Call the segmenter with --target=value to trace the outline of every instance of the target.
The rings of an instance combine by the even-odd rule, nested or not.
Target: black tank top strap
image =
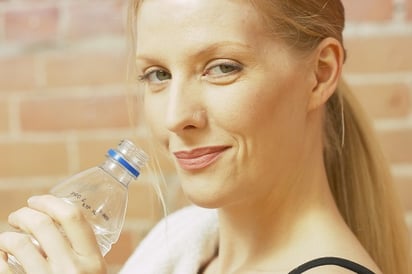
[[[340,266],[340,267],[348,269],[358,274],[375,274],[375,273],[363,266],[352,261],[346,259],[335,257],[321,257],[323,258],[318,258],[305,263],[299,266],[287,274],[299,274],[303,273],[308,270],[314,268],[321,266],[329,265],[333,265]]]

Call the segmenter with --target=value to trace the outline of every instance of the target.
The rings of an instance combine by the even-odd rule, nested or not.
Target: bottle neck
[[[108,173],[118,181],[126,187],[128,187],[128,185],[135,177],[129,173],[130,172],[126,169],[116,161],[110,158],[106,158],[108,159],[99,167],[101,168]]]

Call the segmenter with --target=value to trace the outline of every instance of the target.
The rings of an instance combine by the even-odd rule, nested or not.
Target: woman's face
[[[145,116],[156,140],[173,158],[185,192],[193,202],[205,207],[220,207],[251,199],[259,199],[273,191],[281,191],[287,178],[296,172],[304,138],[308,98],[312,88],[313,78],[305,62],[296,58],[284,43],[267,34],[260,16],[247,1],[197,0],[144,0],[138,14],[137,43],[137,65],[145,95],[144,104]]]

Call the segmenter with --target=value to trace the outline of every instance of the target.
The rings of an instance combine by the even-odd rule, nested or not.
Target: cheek
[[[271,151],[276,151],[279,158],[289,157],[291,151],[299,150],[304,137],[306,110],[306,106],[305,91],[300,83],[298,83],[294,77],[279,77],[277,81],[264,81],[245,83],[239,85],[234,89],[212,96],[215,98],[220,97],[220,100],[215,100],[213,113],[214,123],[219,127],[224,129],[234,135],[236,139],[239,138],[241,143],[245,143],[247,150],[263,157]]]
[[[256,102],[249,100],[243,96],[235,96],[233,97],[225,96],[218,100],[214,99],[215,101],[213,104],[213,109],[209,108],[208,112],[209,118],[213,120],[213,123],[221,127],[223,127],[227,130],[236,132],[236,131],[240,130],[253,122],[254,117],[259,116],[254,106]]]
[[[156,142],[164,143],[167,137],[167,132],[165,129],[165,117],[164,108],[159,100],[155,100],[152,96],[146,96],[144,99],[143,108],[144,120],[147,127],[150,131],[155,139],[156,140],[152,140]]]
[[[269,123],[273,125],[274,117],[279,117],[282,101],[280,92],[278,88],[272,88],[270,89],[266,86],[260,85],[256,85],[252,83],[243,83],[243,85],[238,85],[233,87],[229,90],[223,90],[218,94],[210,93],[209,106],[209,116],[213,117],[213,122],[219,126],[233,133],[241,135],[253,135],[258,128],[262,128],[263,124]]]

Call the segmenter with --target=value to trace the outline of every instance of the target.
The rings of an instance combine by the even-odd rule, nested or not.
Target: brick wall
[[[391,163],[396,186],[405,209],[406,217],[412,236],[412,56],[411,52],[412,46],[412,0],[366,0],[362,1],[348,0],[343,0],[347,12],[348,22],[345,34],[348,53],[348,60],[344,72],[346,78],[373,121],[386,156]]]
[[[71,174],[102,162],[106,148],[115,146],[120,139],[129,137],[145,146],[144,136],[139,128],[135,129],[129,126],[126,95],[130,89],[126,84],[126,43],[124,37],[125,0],[90,0],[86,1],[64,0],[0,0],[0,153],[0,229],[5,227],[8,213],[22,206],[30,195],[46,192],[55,182]],[[345,34],[349,58],[344,72],[348,81],[374,121],[385,152],[392,164],[396,183],[412,227],[412,21],[412,0],[344,0],[349,20]],[[151,179],[143,174],[139,183],[133,183],[130,189],[130,201],[125,229],[119,241],[107,258],[114,274],[154,222],[160,218],[162,211],[150,184]],[[174,178],[173,168],[167,165],[166,175],[169,185],[166,195],[166,201],[171,211],[186,203]]]

